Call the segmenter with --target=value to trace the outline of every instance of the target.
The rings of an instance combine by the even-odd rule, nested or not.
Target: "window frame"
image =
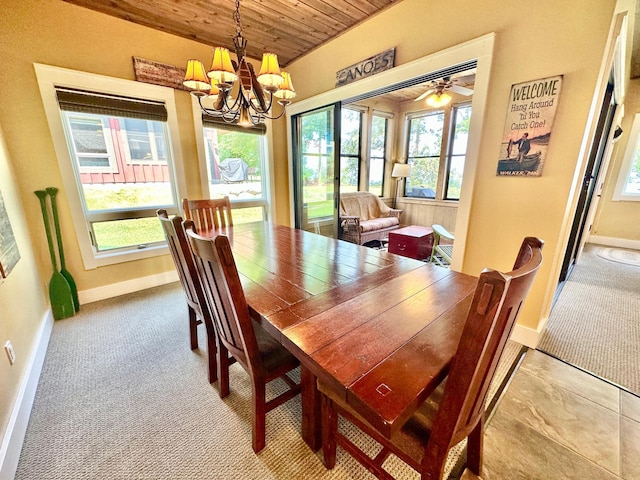
[[[410,122],[414,119],[441,113],[444,116],[439,158],[438,177],[435,192],[435,197],[408,196],[406,192],[409,181],[405,181],[402,193],[402,199],[421,202],[438,202],[446,204],[459,203],[461,199],[451,198],[448,197],[448,186],[452,157],[461,155],[453,155],[453,145],[455,134],[455,112],[460,108],[468,107],[472,109],[472,101],[461,101],[441,108],[420,110],[406,113],[404,124],[403,140],[404,162],[409,163],[410,127]],[[467,139],[467,150],[464,155],[465,159],[465,168],[463,171],[463,177],[468,155],[469,143]],[[470,114],[473,116],[473,109]],[[461,195],[463,190],[461,185]],[[435,156],[428,158],[435,158]]]
[[[455,157],[462,157],[466,160],[467,153],[465,149],[464,154],[454,154],[454,147],[457,123],[457,112],[462,108],[467,108],[471,109],[471,115],[473,114],[471,102],[462,102],[454,104],[451,108],[450,126],[447,144],[445,170],[444,174],[443,193],[443,200],[448,201],[459,201],[459,198],[449,198],[449,183],[451,170],[452,160]]]
[[[267,118],[264,122],[266,129],[265,135],[260,135],[263,139],[261,149],[263,149],[264,159],[264,171],[262,172],[263,198],[259,200],[242,199],[242,200],[230,199],[232,209],[260,207],[263,209],[264,221],[272,221],[276,215],[275,202],[272,195],[275,192],[273,139],[272,128],[272,121]],[[204,133],[204,125],[202,117],[202,111],[197,99],[191,95],[191,101],[197,154],[200,173],[202,195],[207,198],[211,198],[210,195],[206,148]],[[225,128],[221,125],[221,129]]]
[[[368,183],[368,169],[363,169],[363,164],[368,165],[368,157],[363,154],[363,145],[368,145],[367,138],[367,116],[367,109],[356,105],[344,105],[341,109],[341,115],[347,110],[354,112],[359,115],[358,136],[358,145],[356,149],[356,153],[342,153],[344,142],[340,142],[341,151],[339,153],[340,169],[340,187],[342,192],[342,162],[343,158],[352,160],[356,159],[357,170],[356,191],[361,190],[363,179],[363,172],[367,172],[365,174]],[[344,122],[341,118],[341,129]],[[342,140],[342,132],[340,134]]]
[[[85,269],[89,270],[104,266],[169,254],[168,246],[164,242],[150,245],[145,248],[133,247],[97,252],[93,246],[88,221],[85,215],[81,197],[64,128],[63,120],[56,97],[56,87],[65,87],[108,94],[163,102],[167,111],[167,147],[171,152],[175,181],[174,188],[179,201],[186,191],[186,186],[182,153],[180,147],[180,133],[173,89],[149,84],[41,64],[34,64],[40,92],[43,102],[62,178],[63,185],[71,213],[72,220]],[[178,205],[167,209],[170,214],[179,213]]]
[[[382,181],[380,189],[381,193],[379,197],[385,197],[385,181],[387,170],[387,165],[389,162],[391,147],[393,143],[393,122],[395,117],[393,113],[372,109],[367,117],[367,127],[369,132],[367,153],[366,157],[367,161],[367,169],[366,190],[370,192],[371,184],[371,158],[382,159]],[[373,134],[373,125],[374,117],[382,118],[385,122],[385,134],[383,150],[383,157],[372,157],[371,152]]]
[[[631,173],[636,155],[640,149],[640,113],[635,114],[629,138],[614,190],[612,201],[625,201],[640,202],[640,193],[635,194],[631,193],[625,193],[624,191]]]
[[[411,195],[407,195],[407,186],[410,182],[411,175],[405,180],[403,188],[403,198],[424,201],[442,201],[443,183],[443,164],[445,160],[443,153],[444,148],[447,143],[446,140],[448,133],[447,110],[443,108],[439,109],[429,109],[405,113],[405,131],[403,140],[404,144],[404,154],[406,159],[406,163],[409,163],[410,158],[433,158],[438,160],[438,175],[434,191],[434,197],[424,197]],[[429,116],[441,115],[443,116],[440,149],[437,155],[414,157],[410,157],[409,152],[411,129],[411,121]]]

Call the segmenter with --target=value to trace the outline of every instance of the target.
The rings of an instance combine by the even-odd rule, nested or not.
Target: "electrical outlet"
[[[4,346],[4,348],[10,363],[12,366],[15,362],[16,358],[14,350],[12,345],[10,341],[7,341]]]

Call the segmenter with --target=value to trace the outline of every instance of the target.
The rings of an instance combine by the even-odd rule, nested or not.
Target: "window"
[[[370,147],[369,154],[369,168],[368,191],[379,196],[383,196],[383,182],[385,170],[389,117],[373,113],[371,123]]]
[[[262,221],[267,219],[268,196],[267,179],[267,162],[265,128],[246,128],[223,124],[211,117],[204,117],[203,122],[203,131],[209,198],[221,198],[227,195],[232,203],[233,213],[233,222],[236,224],[254,221]]]
[[[358,191],[361,153],[362,112],[354,109],[343,108],[341,112],[340,163],[340,188],[341,192],[353,192]]]
[[[448,200],[459,200],[462,183],[462,179],[466,155],[468,134],[471,115],[471,105],[453,106],[453,123],[451,131],[450,142],[447,159],[447,175],[444,199]]]
[[[67,117],[68,127],[72,133],[72,138],[71,147],[82,171],[86,173],[111,172],[116,171],[115,160],[115,154],[108,137],[109,131],[108,124],[105,124],[102,118],[93,118],[83,115],[77,115],[69,114]]]
[[[129,118],[123,118],[121,123],[124,134],[122,138],[125,149],[126,156],[129,163],[134,164],[151,163],[153,162],[166,164],[167,160],[166,145],[166,139],[161,122]]]
[[[613,201],[640,201],[640,114],[636,114],[634,120],[628,144],[625,151],[625,155],[616,186],[613,197]]]
[[[411,175],[407,180],[405,188],[405,196],[438,200],[459,200],[465,163],[471,111],[471,104],[454,105],[449,110],[439,110],[409,114],[407,118],[407,162],[412,165]]]
[[[444,123],[444,111],[435,111],[413,116],[408,116],[408,132],[407,161],[412,166],[410,175],[407,179],[405,187],[405,195],[411,197],[418,197],[435,199],[436,195],[439,171],[442,139]]]
[[[178,201],[184,188],[180,153],[170,147],[179,144],[173,91],[161,87],[36,64],[36,72],[45,108],[84,265],[86,269],[168,253],[163,233],[156,216],[156,209],[163,208],[170,213],[178,213]]]

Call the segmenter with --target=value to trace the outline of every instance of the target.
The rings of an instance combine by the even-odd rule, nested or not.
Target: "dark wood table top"
[[[412,259],[295,229],[266,223],[236,225],[227,230],[248,302],[255,316],[267,330],[300,359],[303,366],[341,395],[375,426],[389,435],[405,421],[446,375],[458,342],[477,280],[473,277]],[[313,412],[311,416],[317,421],[320,412]]]

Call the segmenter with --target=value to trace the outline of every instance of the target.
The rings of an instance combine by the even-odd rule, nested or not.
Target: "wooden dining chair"
[[[213,324],[208,318],[203,316],[198,299],[201,294],[201,286],[191,248],[182,225],[182,218],[178,216],[169,217],[165,209],[159,209],[157,214],[162,226],[185,296],[188,308],[189,320],[190,346],[193,351],[198,348],[197,326],[204,322],[207,340],[208,374],[209,383],[217,381],[217,350],[215,338],[215,329]]]
[[[442,479],[449,449],[468,437],[467,465],[475,475],[481,475],[484,414],[486,397],[498,363],[524,301],[542,261],[542,240],[528,236],[523,242],[512,271],[504,274],[493,270],[485,269],[480,276],[456,352],[446,379],[390,439],[374,428],[356,411],[345,403],[344,396],[318,380],[318,387],[322,394],[322,430],[324,462],[329,469],[335,466],[336,444],[340,445],[358,461],[379,478],[388,479],[394,478],[382,467],[384,462],[391,452],[421,474],[422,479]],[[375,458],[371,458],[337,430],[338,414],[352,422],[383,446]]]
[[[454,235],[449,232],[442,226],[438,224],[434,224],[432,227],[434,239],[431,257],[431,262],[443,267],[449,267],[452,260]]]
[[[257,453],[265,447],[265,429],[266,413],[297,395],[301,387],[286,375],[300,364],[298,360],[256,322],[252,320],[227,236],[220,235],[210,238],[199,236],[192,221],[185,221],[184,226],[195,256],[196,264],[204,295],[200,301],[204,316],[212,319],[216,328],[219,354],[218,372],[220,397],[224,399],[229,393],[229,379],[228,366],[225,361],[228,351],[249,375],[252,381],[252,448]],[[287,391],[266,402],[266,384],[278,378],[282,378],[288,387]]]
[[[206,199],[190,200],[186,198],[183,199],[183,208],[185,220],[192,220],[198,232],[203,235],[210,235],[215,230],[233,225],[230,200],[228,196],[218,199]]]

